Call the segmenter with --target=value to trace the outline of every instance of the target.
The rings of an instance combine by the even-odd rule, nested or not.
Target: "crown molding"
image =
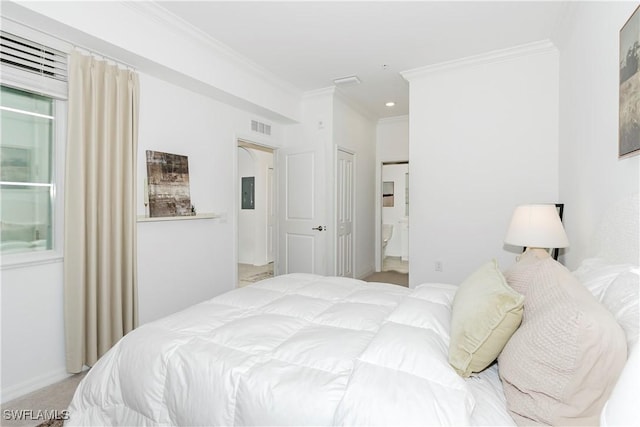
[[[302,94],[302,99],[307,99],[322,96],[333,96],[336,90],[335,86],[329,86],[331,87],[327,87],[313,90],[307,91]]]
[[[169,11],[154,1],[119,1],[120,4],[139,14],[151,19],[155,21],[166,28],[169,28],[182,35],[198,43],[202,44],[209,50],[223,57],[235,65],[263,79],[269,83],[297,97],[301,95],[301,90],[248,58],[242,55],[228,46]]]
[[[509,48],[496,50],[481,54],[435,64],[408,70],[400,73],[405,80],[410,81],[430,74],[457,69],[507,61],[523,57],[552,52],[557,52],[557,48],[550,40],[546,39]]]

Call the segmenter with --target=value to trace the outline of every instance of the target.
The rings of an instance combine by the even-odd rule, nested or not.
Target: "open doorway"
[[[240,192],[237,221],[238,227],[238,288],[274,276],[274,263],[276,254],[275,243],[274,153],[273,149],[242,140],[238,140],[237,171],[238,188]]]
[[[380,240],[381,272],[394,272],[399,274],[408,275],[409,269],[408,243],[409,215],[409,161],[383,163],[381,175],[382,181],[381,185],[382,195]]]

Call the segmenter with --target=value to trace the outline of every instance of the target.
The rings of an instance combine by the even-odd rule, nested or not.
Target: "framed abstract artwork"
[[[640,56],[640,7],[638,7],[622,28],[620,32],[620,77],[619,100],[619,157],[622,158],[640,154],[640,70],[639,66]]]
[[[181,155],[148,150],[146,153],[148,188],[149,210],[150,217],[192,216],[193,212],[190,196],[188,157]]]

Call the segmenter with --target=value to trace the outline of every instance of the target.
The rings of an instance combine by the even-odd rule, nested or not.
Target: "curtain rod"
[[[84,54],[87,54],[94,57],[110,62],[114,63],[115,65],[124,67],[132,71],[137,71],[136,67],[132,66],[132,65],[120,60],[111,57],[95,51],[76,44],[74,44],[72,48],[79,51]]]

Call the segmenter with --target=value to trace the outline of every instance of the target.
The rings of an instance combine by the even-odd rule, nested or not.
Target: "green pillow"
[[[481,267],[461,283],[454,297],[451,320],[451,334],[449,350],[449,362],[462,377],[468,377],[474,372],[480,372],[492,363],[500,353],[509,339],[519,326],[522,319],[524,296],[518,293],[509,286],[498,268],[496,260],[492,260]]]

